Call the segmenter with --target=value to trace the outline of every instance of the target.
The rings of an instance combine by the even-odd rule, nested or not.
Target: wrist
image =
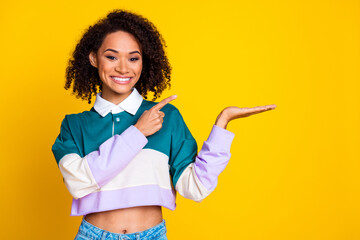
[[[216,120],[215,125],[217,125],[219,127],[226,129],[227,125],[229,121],[227,117],[226,113],[225,113],[222,111],[218,116]]]
[[[146,137],[145,133],[144,133],[140,127],[136,124],[133,126],[136,128]]]

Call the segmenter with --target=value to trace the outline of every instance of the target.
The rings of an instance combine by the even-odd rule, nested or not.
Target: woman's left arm
[[[208,138],[204,143],[199,153],[195,157],[195,161],[188,164],[185,168],[181,167],[179,169],[184,168],[180,171],[179,176],[175,182],[175,188],[179,194],[189,199],[200,202],[214,190],[217,184],[218,175],[224,170],[230,158],[230,147],[235,134],[227,130],[226,129],[228,123],[235,119],[249,116],[258,113],[273,109],[275,109],[276,105],[269,105],[250,108],[228,107],[221,111],[217,118]],[[191,141],[182,142],[182,152],[188,152],[189,146],[194,145]],[[186,162],[184,158],[175,159],[175,162]],[[186,135],[191,136],[190,131]],[[187,137],[191,140],[192,137]],[[177,156],[181,156],[179,153]]]

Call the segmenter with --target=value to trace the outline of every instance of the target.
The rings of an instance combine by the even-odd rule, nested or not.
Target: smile
[[[115,82],[121,84],[126,84],[130,82],[131,77],[125,78],[115,77],[111,76],[111,79]]]

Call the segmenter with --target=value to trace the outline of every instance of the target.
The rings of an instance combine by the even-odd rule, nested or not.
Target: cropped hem
[[[171,189],[166,189],[161,187],[157,185],[145,185],[125,188],[121,189],[104,191],[95,192],[78,199],[73,199],[72,204],[71,212],[70,216],[83,216],[90,213],[97,212],[107,211],[117,209],[133,207],[138,206],[143,206],[156,205],[165,207],[171,210],[175,210],[176,206],[175,199],[175,192]]]

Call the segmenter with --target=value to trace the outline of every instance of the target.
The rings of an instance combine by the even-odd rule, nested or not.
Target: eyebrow
[[[105,53],[107,51],[111,51],[116,53],[120,53],[119,52],[113,49],[107,49],[103,52]],[[141,53],[140,52],[136,50],[136,51],[129,52],[129,54],[137,53],[141,55]]]

